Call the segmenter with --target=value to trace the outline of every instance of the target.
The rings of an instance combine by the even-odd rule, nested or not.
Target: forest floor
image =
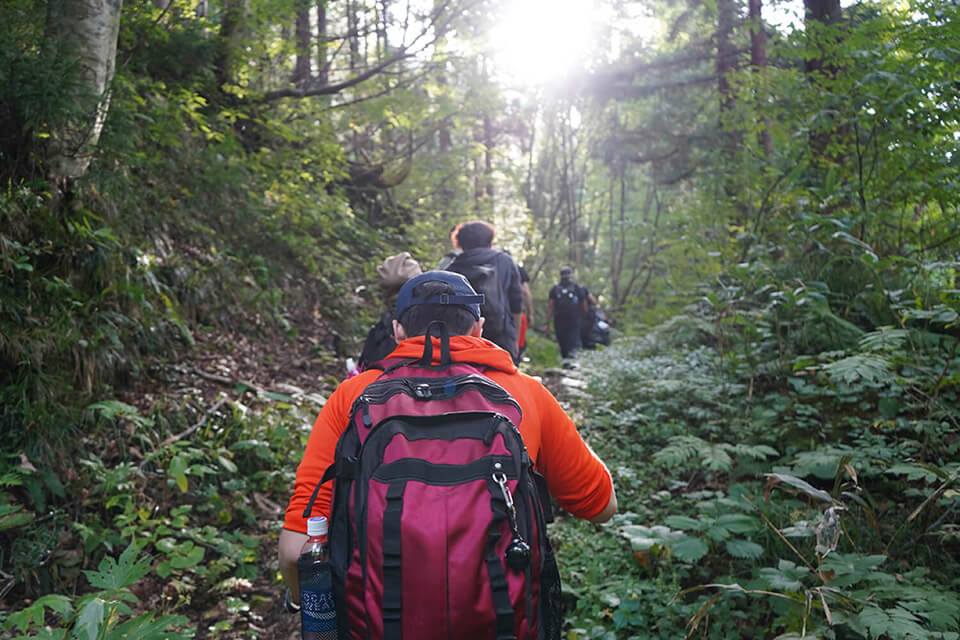
[[[177,361],[157,364],[151,379],[136,382],[131,389],[118,395],[119,400],[138,407],[145,413],[157,402],[175,406],[198,403],[212,413],[224,393],[255,409],[260,392],[290,393],[297,390],[329,396],[332,377],[342,377],[343,360],[334,358],[317,347],[328,341],[331,331],[317,316],[305,313],[292,320],[292,329],[285,332],[262,325],[253,331],[218,329],[195,334],[196,346]],[[212,611],[204,604],[189,606],[176,612],[188,617],[197,630],[197,637],[226,639],[253,638],[292,640],[299,638],[299,616],[287,613],[283,607],[283,588],[277,577],[277,523],[282,520],[288,496],[268,495],[255,500],[259,510],[256,530],[244,532],[260,539],[258,576],[242,595],[255,596],[260,604],[247,611],[231,613],[222,598]],[[164,583],[155,580],[141,582],[137,594],[144,605],[160,602]],[[230,620],[230,631],[212,630],[213,624]],[[208,598],[200,598],[197,603],[210,603]]]

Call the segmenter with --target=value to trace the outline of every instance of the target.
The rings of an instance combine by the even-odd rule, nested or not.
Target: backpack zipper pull
[[[370,399],[364,396],[360,396],[363,403],[362,408],[362,418],[363,424],[365,428],[370,428],[372,425],[372,420],[369,409],[370,405]]]

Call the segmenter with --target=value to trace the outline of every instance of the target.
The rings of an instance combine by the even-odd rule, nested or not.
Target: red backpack
[[[384,373],[364,390],[352,406],[349,425],[338,441],[334,461],[319,484],[335,478],[330,535],[331,564],[340,640],[474,640],[559,640],[562,608],[559,574],[546,530],[548,499],[542,477],[535,472],[517,427],[521,417],[520,407],[507,391],[487,377],[476,365],[450,362],[448,335],[441,324],[441,364],[432,364],[433,345],[430,335],[437,322],[427,332],[422,360],[383,360]],[[309,517],[316,491],[303,515]]]

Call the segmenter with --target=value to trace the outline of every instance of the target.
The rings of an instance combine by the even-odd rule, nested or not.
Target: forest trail
[[[343,358],[336,357],[324,348],[331,334],[328,326],[314,316],[301,314],[287,332],[265,329],[257,332],[217,329],[195,335],[196,347],[176,362],[154,363],[152,376],[119,395],[119,399],[146,412],[157,402],[178,406],[195,404],[202,422],[223,409],[224,400],[244,404],[255,412],[271,402],[270,394],[326,398],[343,377]],[[204,606],[211,599],[203,598],[181,611],[197,628],[197,638],[216,637],[226,639],[255,637],[294,640],[299,637],[299,616],[287,613],[282,607],[283,589],[277,578],[276,562],[277,526],[282,520],[287,497],[278,493],[256,494],[254,500],[258,507],[257,529],[244,532],[260,539],[257,577],[251,584],[238,587],[235,596],[249,600],[255,595],[259,604],[238,612],[229,611],[224,598],[218,598],[214,609]],[[546,368],[542,371],[528,364],[524,371],[538,377],[567,409],[575,396],[581,395],[587,383],[581,369]],[[158,579],[141,583],[138,594],[145,609],[160,608],[164,586]],[[213,624],[229,622],[229,630],[212,633]],[[170,437],[188,439],[197,435],[180,433]]]

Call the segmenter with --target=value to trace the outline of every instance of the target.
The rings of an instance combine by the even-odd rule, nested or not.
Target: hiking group
[[[488,223],[467,223],[457,230],[454,248],[461,250],[443,270],[423,272],[399,256],[384,271],[402,273],[390,323],[394,348],[342,382],[330,396],[316,419],[299,467],[279,543],[279,564],[292,607],[299,599],[297,560],[311,514],[326,516],[330,524],[329,561],[338,638],[431,640],[440,638],[508,640],[559,639],[563,620],[559,575],[545,525],[551,520],[551,498],[570,515],[602,523],[613,516],[618,505],[610,472],[581,437],[573,421],[541,382],[517,370],[525,301],[519,270],[508,254],[492,248],[494,229]]]

